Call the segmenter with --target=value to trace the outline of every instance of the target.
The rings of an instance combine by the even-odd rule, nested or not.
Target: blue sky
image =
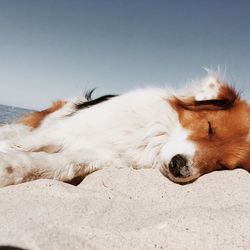
[[[46,107],[52,100],[79,95],[86,88],[98,87],[97,95],[107,93],[120,93],[138,87],[149,85],[162,86],[166,84],[179,87],[194,78],[206,75],[202,67],[227,68],[229,79],[245,92],[245,96],[250,97],[250,89],[249,85],[250,73],[250,1],[241,0],[237,1],[171,0],[98,0],[38,0],[1,0],[0,5],[0,83],[1,87],[0,96],[0,103],[38,109]]]

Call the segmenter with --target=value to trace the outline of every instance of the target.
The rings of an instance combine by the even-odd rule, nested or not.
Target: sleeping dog
[[[182,184],[191,182],[206,173],[221,169],[234,169],[240,167],[250,171],[250,149],[249,122],[250,107],[247,101],[242,100],[235,90],[213,73],[189,88],[178,92],[164,88],[148,88],[135,90],[118,96],[114,95],[103,96],[92,100],[92,91],[86,93],[85,98],[55,102],[51,108],[38,112],[31,113],[23,117],[17,123],[1,126],[0,131],[0,187],[41,178],[49,178],[68,182],[77,177],[82,177],[94,171],[111,166],[119,167],[146,168],[153,168],[158,169],[167,177],[174,182]]]

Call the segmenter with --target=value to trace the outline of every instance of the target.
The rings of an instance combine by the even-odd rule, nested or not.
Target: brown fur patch
[[[66,102],[61,100],[60,100],[53,102],[53,105],[49,108],[41,111],[29,113],[21,118],[19,119],[18,123],[20,123],[33,128],[37,128],[45,117],[51,113],[56,111],[63,107],[64,106]]]
[[[7,166],[6,169],[6,171],[10,174],[14,172],[14,170],[12,166]]]
[[[47,145],[32,151],[33,152],[41,152],[52,153],[56,153],[58,152],[63,148],[59,145],[55,145],[57,144],[53,145]]]

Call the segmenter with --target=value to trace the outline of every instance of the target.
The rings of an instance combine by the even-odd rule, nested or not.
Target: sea
[[[25,114],[29,112],[31,112],[34,110],[30,110],[17,107],[12,106],[2,105],[0,103],[0,124],[5,124],[10,123],[15,121],[19,118]]]

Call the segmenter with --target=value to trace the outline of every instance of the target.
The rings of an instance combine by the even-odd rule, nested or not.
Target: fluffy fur
[[[19,120],[18,124],[5,125],[0,128],[0,187],[6,186],[40,178],[50,178],[65,181],[70,181],[77,177],[83,177],[87,174],[102,168],[109,167],[156,168],[173,181],[179,183],[185,183],[195,180],[201,175],[222,168],[233,169],[240,166],[250,171],[249,132],[249,120],[250,108],[248,103],[240,98],[235,91],[215,75],[210,75],[193,87],[177,92],[166,89],[149,88],[137,90],[118,96],[107,96],[94,100],[90,100],[91,92],[86,98],[70,101],[59,101],[47,110],[30,114]]]

